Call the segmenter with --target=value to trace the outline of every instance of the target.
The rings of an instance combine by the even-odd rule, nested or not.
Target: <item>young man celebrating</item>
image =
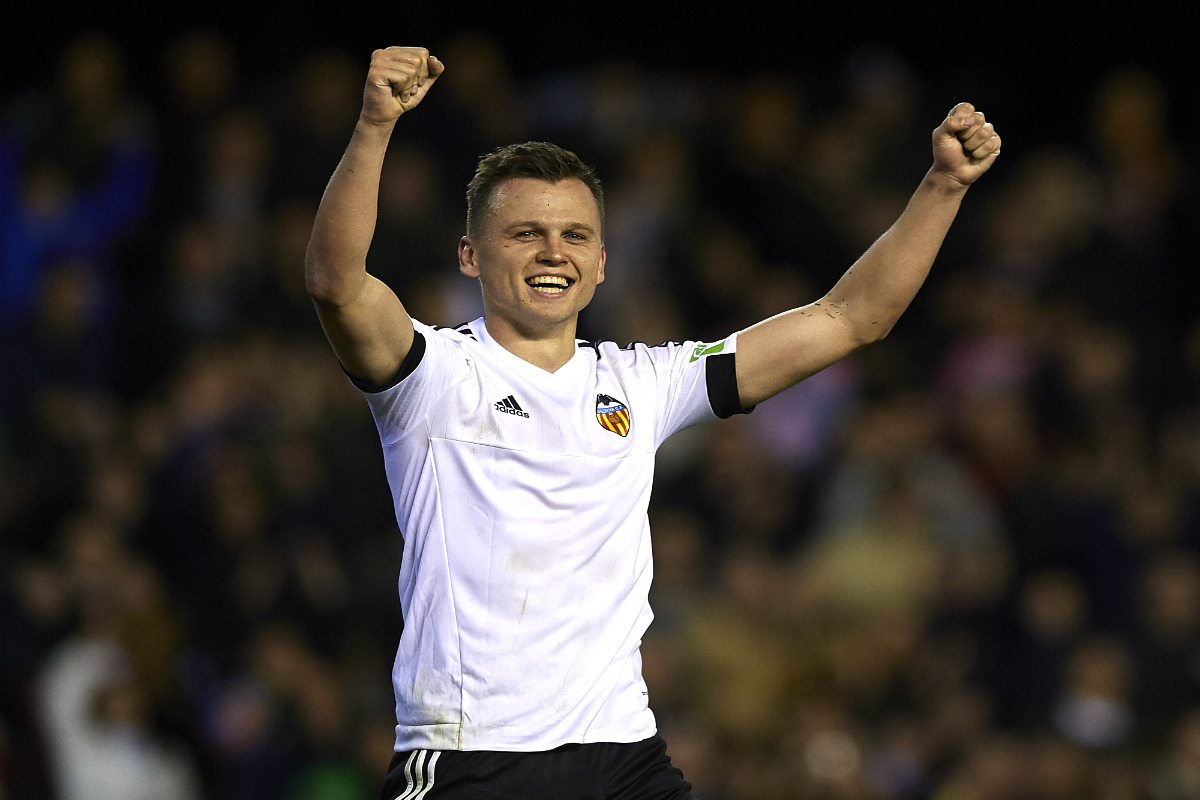
[[[467,230],[458,247],[460,271],[480,281],[485,317],[456,329],[436,328],[411,319],[391,289],[366,271],[366,256],[374,233],[380,171],[396,121],[421,103],[445,68],[422,47],[393,47],[373,53],[360,119],[318,209],[306,262],[307,285],[324,329],[344,369],[366,397],[377,423],[404,547],[399,583],[404,625],[393,672],[398,717],[395,760],[386,780],[384,798],[688,798],[691,787],[671,764],[648,705],[638,646],[652,616],[647,600],[652,569],[647,513],[656,448],[671,434],[694,423],[738,414],[888,333],[923,283],[967,188],[993,164],[1001,144],[990,123],[969,104],[958,104],[933,133],[934,163],[898,220],[845,274],[825,297],[712,343],[617,346],[576,340],[578,316],[606,275],[603,191],[594,173],[573,154],[551,144],[529,143],[503,148],[483,158],[468,190]]]

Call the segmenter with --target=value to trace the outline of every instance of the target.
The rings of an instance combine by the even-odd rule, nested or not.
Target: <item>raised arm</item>
[[[380,385],[394,376],[415,338],[412,323],[401,303],[389,287],[366,271],[366,258],[375,231],[381,170],[390,137],[399,116],[417,107],[445,67],[423,47],[392,47],[374,52],[364,90],[363,107],[348,146],[323,195],[316,217],[305,261],[306,287],[314,302],[322,327],[344,368],[355,377]]]
[[[819,301],[767,319],[739,333],[736,362],[739,393],[744,407],[753,406],[837,361],[852,352],[887,335],[924,282],[968,187],[992,165],[1000,151],[1000,139],[989,122],[969,103],[958,103],[932,134],[934,162],[899,218]]]

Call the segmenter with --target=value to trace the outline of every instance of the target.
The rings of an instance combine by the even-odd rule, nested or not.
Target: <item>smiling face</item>
[[[509,178],[496,188],[478,236],[464,237],[459,247],[460,271],[480,280],[489,329],[502,337],[506,331],[528,340],[559,336],[573,345],[578,314],[591,301],[596,285],[604,280],[605,252],[602,239],[600,212],[592,193],[578,178],[549,182],[533,178]]]

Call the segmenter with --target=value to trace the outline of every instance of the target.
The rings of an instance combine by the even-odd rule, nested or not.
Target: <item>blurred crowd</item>
[[[1006,138],[1005,155],[969,194],[926,288],[891,336],[736,419],[684,431],[661,451],[651,518],[657,567],[643,667],[670,751],[705,800],[1182,800],[1200,797],[1200,204],[1191,145],[1169,114],[1183,99],[1149,69],[1098,72],[1064,141],[1008,138],[1002,111],[981,104]],[[152,70],[134,75],[122,47],[98,33],[65,45],[47,81],[10,94],[0,128],[0,800],[355,800],[375,797],[393,742],[390,667],[401,626],[395,583],[401,548],[371,415],[326,346],[303,288],[302,261],[315,206],[355,124],[369,52],[309,51],[290,64],[250,65],[227,37],[201,30],[163,43]],[[726,76],[639,68],[620,60],[525,76],[487,36],[462,34],[436,49],[448,70],[430,100],[398,126],[385,169],[371,270],[392,285],[418,320],[455,325],[481,313],[477,287],[455,269],[465,186],[480,153],[515,140],[550,138],[596,164],[608,187],[608,279],[583,321],[583,335],[620,341],[711,340],[817,296],[893,221],[929,164],[929,133],[958,99],[893,52],[862,48],[817,76],[798,69]]]

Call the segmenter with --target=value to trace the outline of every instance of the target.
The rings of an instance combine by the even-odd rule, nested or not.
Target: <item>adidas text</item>
[[[498,401],[494,404],[494,408],[498,411],[520,417],[525,418],[530,418],[529,414],[523,410],[512,395],[509,396],[500,401]]]

